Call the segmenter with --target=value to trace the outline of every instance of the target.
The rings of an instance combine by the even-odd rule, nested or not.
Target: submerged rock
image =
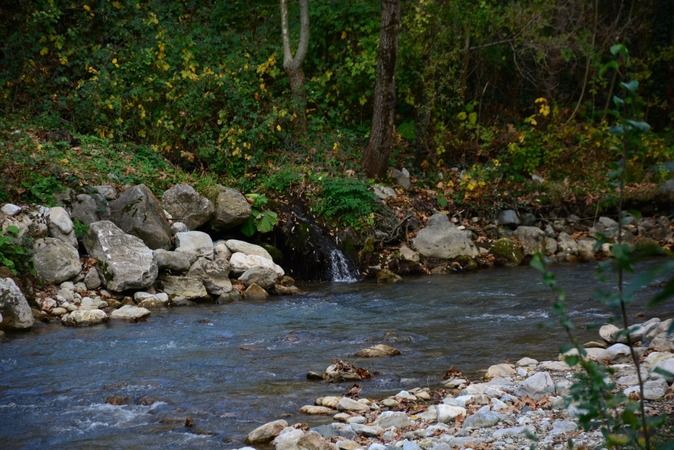
[[[366,348],[360,351],[355,354],[356,357],[373,358],[379,357],[394,356],[401,354],[400,350],[388,345],[384,344],[378,344],[371,347]]]

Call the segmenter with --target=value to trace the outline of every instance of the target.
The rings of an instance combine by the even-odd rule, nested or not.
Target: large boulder
[[[131,289],[144,289],[152,286],[157,277],[158,267],[152,250],[146,246],[142,240],[135,236],[126,233],[109,221],[101,221],[90,224],[89,229],[83,240],[84,245],[90,256],[97,260],[99,273],[103,278],[105,284],[108,289],[119,292]]]
[[[166,218],[160,202],[146,186],[141,184],[127,189],[114,201],[110,203],[111,215],[111,220],[124,231],[140,238],[152,249],[169,249],[171,245],[171,230],[169,222]]]
[[[202,281],[196,277],[190,276],[162,276],[159,281],[162,289],[169,297],[172,302],[178,304],[188,301],[194,301],[208,298],[208,293]]]
[[[193,187],[188,184],[178,184],[165,191],[162,197],[162,203],[163,207],[171,216],[174,221],[178,221],[184,223],[188,228],[193,230],[198,228],[207,223],[213,215],[214,211],[213,203],[208,199],[200,195]]]
[[[67,211],[62,207],[52,207],[49,211],[48,219],[49,219],[48,227],[50,236],[64,241],[77,248],[77,239],[75,235],[73,223]]]
[[[242,224],[251,214],[252,210],[250,205],[244,196],[238,191],[234,189],[221,186],[218,186],[218,193],[215,202],[215,214],[213,222],[213,226],[220,229],[230,229]]]
[[[546,236],[544,231],[537,227],[529,226],[519,226],[513,234],[518,239],[522,246],[523,251],[525,255],[533,255],[538,252],[544,252],[545,248],[545,240]]]
[[[597,221],[591,229],[590,231],[594,234],[600,234],[604,236],[609,239],[613,239],[617,237],[619,226],[618,222],[613,219],[608,217],[602,216]]]
[[[233,253],[239,252],[243,253],[247,255],[254,255],[261,256],[270,260],[273,259],[267,250],[261,246],[234,239],[230,239],[225,242],[228,249]]]
[[[197,278],[202,282],[208,293],[214,296],[219,296],[227,293],[232,290],[232,284],[229,278],[229,264],[226,260],[220,259],[216,259],[212,260],[207,258],[201,257],[194,262],[187,273],[188,276]]]
[[[3,319],[0,323],[0,328],[5,329],[27,329],[33,326],[34,320],[30,307],[25,297],[12,278],[0,278],[0,315]]]
[[[176,252],[182,252],[192,254],[199,257],[204,256],[202,257],[212,258],[214,253],[214,246],[211,237],[206,233],[198,231],[189,231],[185,232],[179,232],[175,234],[176,244]]]
[[[419,231],[413,242],[414,246],[423,256],[447,259],[462,256],[474,257],[478,255],[478,250],[471,239],[471,232],[462,230],[450,222],[445,214],[435,214],[429,220],[427,226]]]
[[[280,276],[286,275],[283,269],[272,261],[264,257],[255,255],[247,255],[241,252],[235,252],[230,259],[230,267],[232,272],[237,273],[243,273],[251,269],[259,267],[264,267],[272,269]]]
[[[68,243],[56,238],[43,238],[35,241],[33,247],[33,253],[32,260],[36,275],[42,282],[53,284],[69,280],[78,275],[81,269],[81,264],[77,249]]]
[[[96,221],[107,220],[110,218],[110,210],[108,202],[106,198],[97,193],[91,195],[82,193],[77,195],[73,201],[70,208],[70,215],[73,220],[77,220],[88,225]]]

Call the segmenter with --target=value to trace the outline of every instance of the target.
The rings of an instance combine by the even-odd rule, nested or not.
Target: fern
[[[319,215],[344,225],[359,228],[373,221],[373,216],[379,207],[376,198],[365,183],[357,179],[345,178],[327,178],[322,183],[322,188],[313,210]]]

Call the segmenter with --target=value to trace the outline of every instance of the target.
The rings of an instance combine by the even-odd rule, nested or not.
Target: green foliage
[[[293,186],[302,182],[302,175],[295,168],[285,167],[284,168],[267,176],[263,182],[262,180],[261,186],[263,189],[279,193],[285,193]]]
[[[313,209],[318,215],[342,225],[361,228],[374,220],[374,214],[378,208],[378,202],[366,183],[360,180],[351,178],[338,178],[326,177],[321,182],[321,190],[314,205]]]
[[[248,237],[253,236],[256,232],[261,233],[268,233],[272,231],[274,227],[278,222],[278,214],[269,210],[263,209],[269,201],[265,195],[251,193],[246,196],[252,207],[252,214],[240,228],[241,232]]]
[[[84,223],[78,219],[73,220],[73,227],[75,235],[77,239],[81,239],[85,236],[87,232],[89,227],[86,223]]]
[[[30,239],[20,236],[20,231],[18,227],[10,224],[4,231],[0,232],[0,267],[6,267],[13,275],[27,275],[32,272],[31,252],[30,248],[31,244]]]

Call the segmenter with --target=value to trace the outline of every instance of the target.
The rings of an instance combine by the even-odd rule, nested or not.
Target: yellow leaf
[[[43,56],[47,55],[49,53],[49,49],[47,47],[43,47],[40,51],[40,55]]]

